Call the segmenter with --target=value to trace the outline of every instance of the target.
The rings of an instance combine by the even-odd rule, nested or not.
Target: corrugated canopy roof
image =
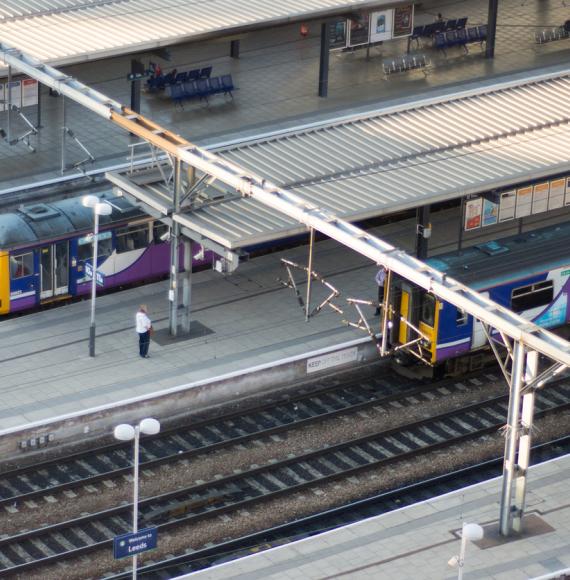
[[[368,7],[399,4],[398,0],[283,0],[276,1],[258,0],[135,0],[16,0],[0,0],[0,41],[20,49],[47,63],[57,66],[169,45],[175,43],[216,36],[293,21],[302,18],[314,18]]]
[[[331,211],[342,218],[354,221],[501,187],[570,170],[570,72],[565,72],[512,86],[502,85],[481,94],[459,93],[454,96],[386,110],[380,109],[366,115],[274,135],[219,150],[223,156],[280,186],[290,189],[303,198]],[[303,231],[303,227],[284,216],[278,215],[253,199],[236,199],[203,207],[184,217],[185,226],[232,249],[266,241]]]

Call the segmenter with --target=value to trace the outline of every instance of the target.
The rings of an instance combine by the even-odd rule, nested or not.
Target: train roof
[[[93,229],[93,209],[82,206],[82,197],[75,197],[49,203],[39,203],[21,206],[14,212],[0,214],[0,248],[7,249],[12,247],[46,240]],[[100,223],[103,225],[144,216],[143,212],[123,198],[114,196],[111,192],[97,195],[101,200],[105,200],[113,206],[113,213],[108,216],[100,216]]]
[[[504,283],[510,280],[522,278],[570,264],[570,223],[565,223],[525,233],[494,241],[483,243],[460,251],[436,256],[427,260],[430,265],[456,279],[475,289],[490,287]]]

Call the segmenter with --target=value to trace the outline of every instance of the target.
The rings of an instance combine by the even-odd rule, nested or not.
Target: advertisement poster
[[[468,231],[480,228],[481,227],[482,207],[482,198],[476,198],[476,199],[465,201],[465,218],[464,227],[465,231]]]
[[[369,13],[358,15],[348,20],[348,46],[351,47],[368,44],[369,40]]]
[[[550,181],[549,199],[548,202],[548,210],[557,209],[563,207],[564,203],[565,185],[565,178]]]
[[[22,82],[22,107],[38,105],[38,81],[34,79],[24,79]]]
[[[516,190],[511,190],[506,192],[501,193],[500,199],[499,218],[499,222],[502,222],[514,219],[515,215],[516,199]]]
[[[414,4],[409,5],[402,6],[394,9],[393,37],[403,37],[411,35],[413,27]]]
[[[564,205],[566,206],[570,205],[570,177],[566,179],[565,198]]]
[[[329,26],[330,30],[329,43],[329,50],[340,50],[346,48],[347,44],[346,31],[347,33],[347,20],[343,18],[329,22]]]
[[[5,102],[8,104],[9,99],[12,105],[21,108],[21,81],[13,81],[10,83],[6,83],[5,88]],[[11,93],[9,90],[10,87]]]
[[[517,190],[516,210],[515,215],[516,218],[521,218],[526,216],[531,215],[532,207],[532,186],[526,186],[528,187],[521,188]]]
[[[534,185],[533,191],[532,212],[534,214],[543,212],[548,210],[549,182],[544,182]]]
[[[491,200],[483,197],[483,211],[482,224],[484,227],[496,224],[498,222],[499,206],[498,204]]]
[[[371,43],[389,40],[392,38],[393,19],[394,9],[386,10],[372,13],[370,23],[370,41]]]

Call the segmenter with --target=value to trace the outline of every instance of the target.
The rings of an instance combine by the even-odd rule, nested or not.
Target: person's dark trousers
[[[141,357],[145,357],[148,355],[150,340],[150,330],[143,333],[139,333],[139,353]]]
[[[381,305],[384,299],[384,286],[378,286],[378,303]],[[377,316],[380,314],[381,310],[379,306],[376,308],[375,315]]]

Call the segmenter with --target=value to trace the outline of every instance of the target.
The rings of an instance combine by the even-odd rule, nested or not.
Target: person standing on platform
[[[136,331],[139,336],[139,353],[142,358],[149,358],[149,354],[148,354],[150,342],[150,336],[152,328],[152,324],[147,312],[147,305],[141,304],[136,315]]]
[[[375,276],[375,280],[378,286],[378,305],[375,311],[375,316],[379,316],[381,311],[380,306],[384,299],[384,287],[386,276],[386,270],[382,266]]]

